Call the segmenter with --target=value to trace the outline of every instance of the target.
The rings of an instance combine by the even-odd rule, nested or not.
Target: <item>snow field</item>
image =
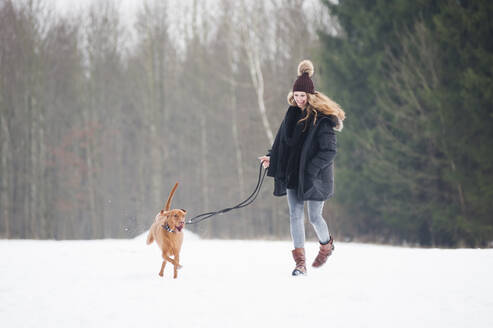
[[[181,255],[182,268],[176,280],[172,279],[172,265],[167,265],[164,278],[158,277],[161,261],[158,246],[145,246],[145,234],[131,240],[64,241],[0,240],[0,327],[140,327],[144,326],[177,327],[366,327],[493,327],[493,284],[493,250],[471,250],[416,249],[335,242],[335,252],[321,269],[308,268],[308,277],[290,277],[293,266],[291,242],[201,240],[187,231]],[[306,243],[308,265],[314,258],[319,247],[314,243]]]

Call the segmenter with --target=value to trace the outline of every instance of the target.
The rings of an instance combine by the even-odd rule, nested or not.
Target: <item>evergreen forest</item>
[[[341,0],[339,4],[325,3],[340,24],[339,34],[321,34],[323,46],[320,56],[323,73],[324,90],[343,105],[348,114],[346,129],[339,137],[340,152],[337,162],[337,204],[345,226],[344,230],[356,236],[363,234],[378,236],[383,241],[404,241],[425,246],[483,246],[493,239],[493,45],[493,2],[486,0],[361,1]]]

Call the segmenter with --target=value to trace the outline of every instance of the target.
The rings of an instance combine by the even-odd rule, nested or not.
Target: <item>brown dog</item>
[[[174,265],[174,278],[177,279],[177,270],[182,267],[179,263],[179,256],[183,240],[183,230],[185,223],[186,210],[178,209],[169,210],[172,197],[179,183],[176,183],[169,195],[165,208],[156,215],[155,220],[150,229],[147,238],[147,244],[151,244],[155,240],[162,252],[163,261],[159,275],[163,276],[164,269],[167,261]],[[169,257],[173,255],[173,259]]]

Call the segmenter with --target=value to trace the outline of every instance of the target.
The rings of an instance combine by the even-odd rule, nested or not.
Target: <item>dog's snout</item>
[[[181,232],[181,231],[184,227],[185,223],[184,221],[181,221],[176,227],[177,230]]]

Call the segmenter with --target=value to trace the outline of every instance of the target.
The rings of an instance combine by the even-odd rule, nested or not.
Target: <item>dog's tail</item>
[[[153,235],[151,231],[150,230],[147,236],[146,244],[148,245],[152,243],[154,240],[154,239]]]
[[[176,182],[172,190],[171,191],[166,204],[165,207],[165,211],[169,211],[171,203],[171,201],[173,197],[174,193],[176,190],[178,186],[178,182]]]

